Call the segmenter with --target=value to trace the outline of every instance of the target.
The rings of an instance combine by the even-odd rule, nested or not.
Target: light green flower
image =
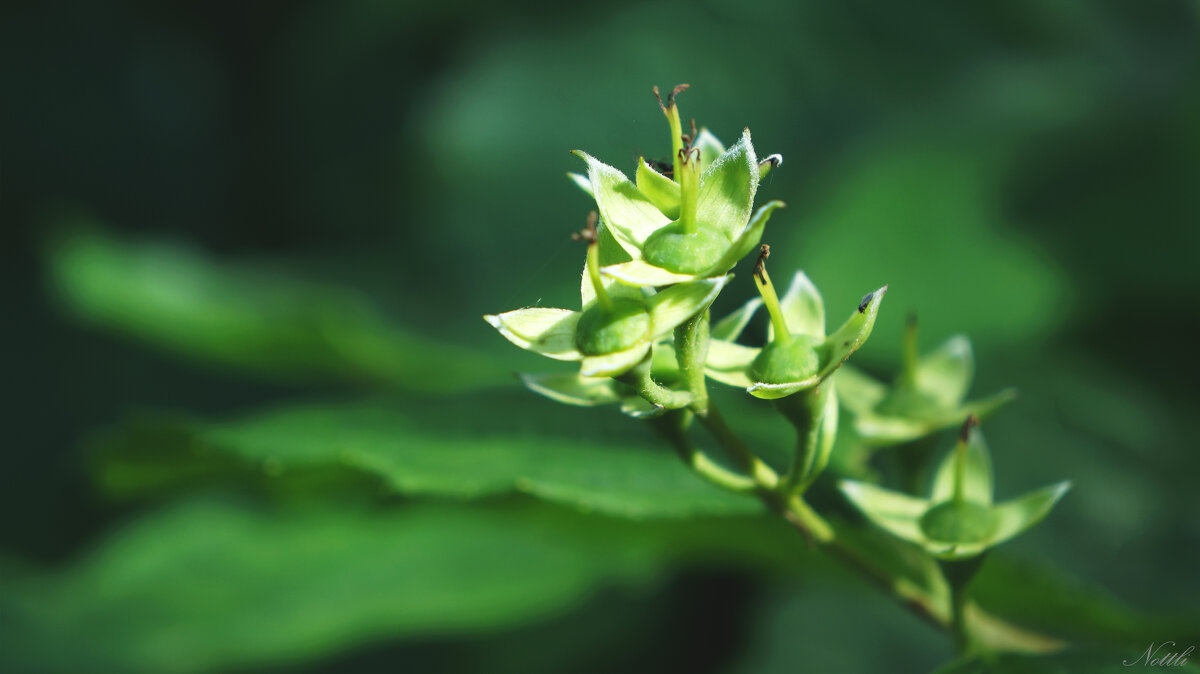
[[[952,337],[930,353],[919,355],[915,320],[910,320],[906,336],[902,368],[893,385],[889,387],[850,367],[844,368],[837,378],[842,405],[853,413],[855,430],[871,446],[889,446],[914,440],[939,430],[960,425],[970,415],[985,418],[1016,397],[1016,390],[1008,389],[983,399],[972,401],[965,401],[973,376],[973,356],[970,341],[964,336]]]
[[[640,158],[634,183],[618,170],[581,151],[574,152],[587,162],[587,177],[570,173],[572,179],[595,199],[601,216],[631,260],[603,267],[602,274],[632,286],[661,286],[724,274],[757,246],[770,213],[784,204],[775,200],[754,211],[753,204],[760,178],[783,160],[777,155],[758,161],[747,128],[738,142],[727,151],[707,129],[684,136],[675,96],[687,87],[680,84],[661,106],[670,126],[672,138],[672,165],[668,176]]]
[[[962,560],[974,557],[1022,533],[1044,518],[1071,486],[1066,481],[1032,492],[1013,500],[997,504],[993,503],[993,480],[991,460],[981,433],[976,429],[974,417],[970,417],[964,427],[956,447],[939,466],[929,498],[923,499],[863,482],[845,480],[840,483],[841,492],[870,520],[893,535],[921,546],[932,555],[945,560]]]
[[[749,393],[759,398],[776,399],[814,388],[830,378],[866,340],[872,331],[887,285],[866,295],[841,327],[831,335],[825,335],[825,313],[822,297],[804,272],[796,272],[783,298],[778,299],[761,260],[755,271],[755,280],[762,294],[762,300],[754,299],[714,326],[706,366],[708,376],[727,385],[745,387]],[[771,318],[767,345],[762,348],[743,346],[735,341],[756,310],[765,303]]]
[[[520,347],[557,360],[581,362],[580,374],[587,377],[612,377],[625,373],[646,359],[655,341],[710,305],[731,277],[725,276],[677,284],[660,292],[626,286],[601,277],[599,243],[604,231],[596,227],[594,212],[585,232],[589,240],[588,256],[581,285],[581,311],[537,307],[484,316],[485,320],[510,341]]]

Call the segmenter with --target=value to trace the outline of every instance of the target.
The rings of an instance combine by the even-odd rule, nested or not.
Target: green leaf
[[[714,162],[725,153],[725,146],[706,128],[701,128],[693,142],[692,147],[699,149],[701,154],[700,163],[702,171]]]
[[[711,339],[715,341],[728,341],[732,342],[738,339],[743,331],[758,309],[764,304],[760,297],[754,297],[746,302],[737,310],[713,324],[710,333]]]
[[[190,673],[299,662],[366,641],[452,632],[472,633],[534,621],[571,607],[599,583],[639,583],[662,561],[654,548],[628,539],[638,552],[588,542],[577,531],[585,524],[577,518],[548,517],[530,508],[477,510],[429,506],[380,511],[333,505],[287,511],[262,509],[209,499],[188,502],[145,517],[106,541],[100,549],[59,573],[0,580],[0,614],[5,615],[5,629],[0,631],[0,656],[11,671]],[[601,524],[592,534],[612,540]]]
[[[780,305],[788,327],[793,334],[809,335],[823,339],[825,335],[825,318],[824,305],[819,291],[803,271],[797,271],[780,301]],[[768,326],[768,340],[774,340],[774,326]]]
[[[660,291],[648,299],[654,335],[661,335],[673,329],[696,314],[707,309],[732,277],[727,275],[721,277],[677,284]]]
[[[353,470],[401,494],[471,498],[522,491],[566,504],[625,517],[643,518],[762,512],[762,505],[752,498],[721,491],[695,476],[667,449],[651,444],[653,435],[629,435],[628,422],[614,415],[608,422],[594,420],[595,412],[542,408],[504,393],[452,401],[379,401],[349,405],[294,406],[221,423],[163,421],[158,432],[147,434],[140,431],[156,424],[132,423],[102,444],[96,463],[98,480],[112,492],[148,491],[160,465],[171,469],[200,459],[225,461],[220,469],[263,479],[270,485],[294,475],[333,469]],[[604,442],[581,438],[579,427],[590,422]],[[175,475],[169,472],[160,475],[169,489],[175,479],[196,480],[204,475]],[[487,410],[490,414],[463,414],[463,409]]]
[[[848,480],[843,480],[838,484],[841,491],[871,522],[900,538],[920,545],[924,545],[925,537],[920,526],[920,519],[929,507],[928,501],[863,482]]]
[[[611,377],[623,374],[646,358],[652,345],[648,342],[643,342],[625,350],[601,355],[583,357],[581,365],[580,374],[586,377]]]
[[[620,245],[635,259],[641,258],[641,249],[646,240],[654,231],[671,222],[624,174],[581,151],[575,151],[576,155],[584,159],[588,166],[588,178],[595,195],[600,214],[611,229]]]
[[[580,406],[592,406],[616,403],[621,399],[616,389],[617,383],[610,379],[600,379],[584,377],[576,373],[521,374],[520,378],[527,388],[558,402]]]
[[[635,176],[637,188],[643,194],[665,215],[672,220],[679,218],[681,189],[679,184],[657,172],[647,164],[643,158],[639,158],[639,161]]]
[[[916,370],[916,384],[918,389],[944,407],[956,407],[964,400],[973,378],[973,357],[970,342],[965,336],[959,335],[951,338],[932,352],[921,357]]]
[[[1045,518],[1054,506],[1069,489],[1071,484],[1068,480],[1057,484],[1034,491],[1012,500],[998,504],[993,508],[997,523],[992,544],[995,545],[1019,535]]]
[[[474,389],[504,381],[509,375],[501,365],[466,348],[409,333],[389,321],[358,293],[342,287],[308,282],[255,265],[218,262],[190,248],[174,245],[124,242],[93,230],[60,235],[47,252],[53,289],[59,300],[72,312],[96,324],[163,347],[178,354],[284,380],[316,379],[375,384],[427,391],[450,391]]]
[[[976,428],[972,428],[965,446],[958,446],[945,457],[935,475],[930,500],[934,503],[952,500],[955,496],[955,479],[959,452],[964,451],[963,495],[966,500],[983,505],[990,505],[993,501],[993,474],[991,458],[982,434]]]
[[[723,233],[732,242],[740,236],[750,216],[758,183],[757,159],[756,159],[748,128],[738,142],[704,170],[701,175],[697,211],[703,226],[715,229]]]
[[[577,312],[563,309],[543,308],[527,308],[496,315],[484,315],[484,320],[498,330],[504,337],[517,346],[557,360],[576,361],[582,358],[576,345],[575,330],[581,314]]]

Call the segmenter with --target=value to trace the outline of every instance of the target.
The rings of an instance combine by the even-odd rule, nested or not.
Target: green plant
[[[869,338],[888,286],[867,292],[838,329],[826,335],[825,307],[820,293],[803,272],[797,272],[781,299],[766,268],[770,249],[763,244],[752,273],[760,297],[713,325],[709,307],[732,279],[730,269],[760,243],[768,217],[784,204],[775,200],[753,211],[760,175],[781,163],[781,158],[758,162],[748,128],[729,150],[705,129],[684,135],[676,98],[688,85],[678,85],[660,105],[671,129],[672,163],[661,172],[639,159],[634,180],[585,153],[575,152],[587,163],[587,175],[570,176],[597,203],[580,238],[588,244],[582,284],[582,312],[530,307],[484,318],[517,346],[554,359],[583,361],[579,374],[524,375],[528,387],[559,402],[586,406],[620,402],[625,413],[650,421],[694,472],[721,489],[757,497],[815,542],[878,577],[913,611],[952,632],[962,654],[1043,650],[1046,642],[1016,629],[997,629],[993,619],[969,601],[969,586],[987,551],[1041,521],[1069,488],[1067,481],[1006,503],[993,504],[991,459],[976,424],[1013,397],[1009,391],[979,402],[964,403],[974,364],[967,339],[957,337],[923,358],[918,353],[915,321],[910,321],[902,370],[891,390],[843,365]],[[836,525],[817,512],[804,498],[830,461],[839,422],[839,406],[851,412],[859,436],[877,448],[919,442],[948,427],[962,426],[958,444],[936,471],[930,496],[926,500],[861,481],[843,480],[841,492],[873,524],[920,549],[928,562],[942,571],[936,591],[915,592],[867,558]],[[794,427],[798,441],[783,471],[752,450],[726,421],[708,390],[709,378],[765,400]],[[752,348],[736,341],[759,307],[765,306],[770,319],[765,346]],[[725,451],[725,457],[711,456],[693,442],[690,429],[696,419]]]

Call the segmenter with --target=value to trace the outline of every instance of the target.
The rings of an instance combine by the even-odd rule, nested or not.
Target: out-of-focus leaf
[[[175,246],[122,242],[91,231],[61,237],[49,251],[49,267],[56,292],[70,310],[97,324],[162,346],[188,357],[213,361],[261,374],[291,379],[316,378],[374,383],[426,391],[451,391],[477,388],[501,382],[507,376],[500,366],[467,349],[407,333],[385,319],[367,300],[348,289],[304,282],[259,268],[218,263],[192,250]]]
[[[404,494],[471,498],[519,491],[584,509],[633,518],[682,517],[704,514],[741,514],[762,512],[762,505],[751,497],[720,491],[689,472],[671,451],[634,440],[608,443],[538,428],[546,423],[540,415],[512,416],[503,422],[492,416],[472,425],[455,405],[410,401],[392,404],[376,402],[347,405],[313,405],[284,408],[222,423],[159,422],[149,436],[136,424],[108,439],[96,463],[99,482],[114,492],[135,493],[195,479],[202,470],[182,469],[197,458],[216,473],[286,477],[294,472],[306,475],[326,469],[350,469],[381,480],[391,489]],[[496,396],[462,402],[484,408],[498,404]]]
[[[994,554],[984,565],[972,585],[972,594],[979,604],[1007,619],[1048,634],[1072,641],[1105,645],[1119,644],[1144,648],[1149,642],[1173,639],[1181,643],[1200,643],[1200,614],[1170,616],[1138,610],[1112,596],[1104,589],[1048,567]]]
[[[61,571],[0,577],[0,611],[6,627],[0,631],[0,659],[7,671],[181,673],[295,661],[327,654],[347,645],[388,637],[482,631],[549,617],[581,600],[599,582],[642,582],[683,546],[700,545],[699,529],[684,527],[684,535],[666,546],[671,527],[645,527],[540,508],[407,507],[397,510],[366,510],[335,505],[278,511],[204,498],[180,504],[146,517],[106,541],[97,551]],[[721,527],[708,534],[721,541]]]

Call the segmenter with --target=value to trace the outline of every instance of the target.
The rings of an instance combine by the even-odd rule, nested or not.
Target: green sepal
[[[761,349],[742,345],[734,342],[714,339],[710,341],[705,367],[706,375],[721,383],[742,388],[748,388],[754,384],[748,375],[748,371],[751,365],[760,353]]]
[[[803,271],[797,271],[780,301],[780,305],[786,322],[792,334],[807,335],[825,339],[825,314],[823,300],[816,287]],[[774,325],[768,325],[768,340],[774,340]]]
[[[710,336],[712,340],[734,341],[739,337],[758,309],[764,305],[761,297],[754,297],[746,302],[742,307],[713,324]]]
[[[701,275],[708,276],[725,272],[734,267],[738,262],[759,245],[765,226],[771,215],[777,209],[786,205],[783,201],[774,200],[760,207],[742,230],[733,241],[721,258]]]
[[[859,305],[843,325],[825,340],[829,350],[826,356],[826,363],[822,372],[823,378],[832,374],[856,351],[865,343],[872,331],[884,296],[889,286],[884,286],[864,297]]]
[[[702,171],[726,152],[725,147],[721,141],[706,128],[701,128],[692,143],[692,147],[700,150],[700,166]]]
[[[740,235],[750,217],[758,182],[758,170],[756,157],[747,128],[739,141],[703,170],[701,174],[697,209],[702,227],[715,229],[723,233],[728,240],[733,241]]]
[[[569,180],[590,197],[594,199],[595,195],[590,182],[585,175],[573,172],[567,172],[566,174]]]
[[[996,516],[996,528],[991,544],[995,545],[1015,537],[1035,525],[1047,516],[1053,507],[1071,487],[1071,481],[1063,481],[1058,483],[1026,494],[1017,498],[995,505],[993,509]]]
[[[580,317],[580,312],[550,308],[526,308],[495,315],[485,315],[483,318],[513,344],[556,360],[579,361],[583,356],[577,349],[575,337],[576,327]]]
[[[970,342],[965,336],[957,335],[950,338],[934,351],[924,355],[919,359],[916,374],[916,386],[922,393],[936,401],[940,405],[946,407],[957,407],[966,396],[974,374],[973,352]]]
[[[653,330],[656,335],[666,333],[698,313],[707,309],[732,277],[727,275],[716,278],[677,284],[658,292],[647,300],[650,312]]]
[[[876,525],[901,539],[923,546],[925,542],[925,537],[920,527],[919,521],[929,507],[927,500],[912,496],[864,482],[843,479],[839,484],[839,488],[849,501],[869,520]]]
[[[648,341],[644,341],[626,350],[608,354],[583,357],[581,365],[580,374],[586,377],[614,377],[624,373],[640,363],[648,354],[651,346]]]
[[[675,273],[652,265],[640,259],[601,268],[602,275],[612,278],[626,285],[637,287],[653,287],[669,285],[690,281],[696,279],[697,275]]]
[[[681,189],[679,184],[650,167],[643,158],[639,158],[638,165],[635,175],[636,184],[639,191],[647,197],[664,215],[673,220],[679,217]]]
[[[640,259],[642,246],[653,232],[669,223],[670,219],[666,216],[620,171],[598,160],[584,152],[577,150],[573,153],[584,159],[588,167],[588,179],[594,194],[601,217],[609,226],[617,241],[633,259]]]
[[[584,377],[575,372],[564,373],[520,374],[520,378],[526,387],[539,394],[561,403],[579,406],[594,406],[617,403],[621,399],[616,382],[611,379]]]
[[[960,439],[957,445],[943,460],[935,474],[931,492],[931,501],[936,503],[954,499],[956,475],[959,452],[963,452],[964,467],[963,476],[963,498],[986,506],[993,504],[993,473],[991,457],[982,435],[977,428],[972,428],[965,442]]]

